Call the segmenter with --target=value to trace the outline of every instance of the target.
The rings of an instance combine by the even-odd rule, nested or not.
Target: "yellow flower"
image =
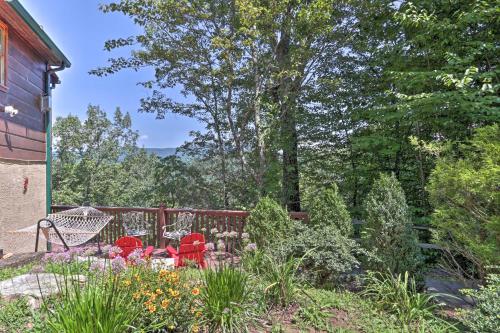
[[[180,295],[179,291],[175,290],[171,290],[170,293],[172,297],[178,297]]]
[[[200,330],[199,326],[195,325],[194,325],[191,330],[193,333],[198,333]]]
[[[196,296],[200,294],[200,292],[199,288],[193,288],[191,292],[192,294],[192,295]]]
[[[159,273],[160,278],[161,277],[166,277],[164,276],[168,275],[168,271],[164,269],[161,269]]]
[[[164,310],[165,309],[169,306],[170,302],[170,300],[164,299],[163,301],[162,299],[161,306]]]
[[[141,294],[140,292],[137,292],[133,293],[133,298],[137,300],[138,299],[140,298]]]
[[[148,306],[148,309],[150,313],[154,313],[156,310],[156,306],[153,304],[152,304]]]
[[[130,286],[131,285],[131,281],[129,280],[124,280],[123,283],[123,285],[128,286]]]
[[[163,291],[162,290],[158,288],[157,290],[156,288],[156,294],[158,295],[162,295],[163,293]]]
[[[171,330],[172,330],[176,327],[174,325],[170,325],[167,327]]]
[[[202,313],[203,312],[199,311],[198,312],[197,311],[195,315],[197,318],[201,317]]]
[[[139,275],[137,274],[135,274],[134,277],[136,280],[136,281],[140,281],[141,279]]]
[[[151,302],[152,301],[156,300],[157,296],[156,294],[151,294],[150,297]]]

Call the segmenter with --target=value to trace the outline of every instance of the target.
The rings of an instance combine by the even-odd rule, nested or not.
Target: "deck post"
[[[166,224],[165,217],[165,204],[161,203],[158,210],[158,229],[157,234],[159,246],[161,249],[165,248],[166,244],[165,238],[163,236],[163,228]]]

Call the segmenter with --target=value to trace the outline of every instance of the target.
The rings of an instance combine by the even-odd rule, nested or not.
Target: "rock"
[[[41,259],[45,253],[43,252],[31,252],[29,253],[23,253],[15,254],[9,257],[5,256],[4,257],[3,259],[0,259],[0,269],[7,268],[13,268],[22,266],[34,261],[37,261]]]
[[[25,274],[6,280],[0,282],[0,297],[7,299],[15,299],[23,297],[28,297],[30,304],[39,305],[38,299],[59,293],[60,287],[65,281],[65,279],[72,279],[81,283],[85,282],[86,277],[82,275],[77,275],[65,277],[63,275],[48,273],[40,273],[38,274]]]

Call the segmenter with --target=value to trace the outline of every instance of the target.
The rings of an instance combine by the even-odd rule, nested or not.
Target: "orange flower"
[[[170,302],[170,300],[165,299],[163,300],[162,300],[161,304],[161,308],[164,309],[165,309],[169,306]]]
[[[153,304],[152,304],[148,306],[148,310],[150,313],[154,313],[156,310],[156,306]]]
[[[157,290],[156,288],[156,294],[158,295],[162,295],[163,293],[163,291],[162,290],[158,288]]]
[[[140,298],[141,294],[140,292],[137,292],[133,293],[133,298],[137,300],[138,299]]]
[[[164,269],[161,269],[159,273],[160,278],[161,277],[165,277],[168,273],[168,271]]]
[[[192,294],[192,295],[196,296],[200,294],[200,292],[199,288],[193,288],[191,292]]]

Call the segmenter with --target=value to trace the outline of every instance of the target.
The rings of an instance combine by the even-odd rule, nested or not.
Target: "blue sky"
[[[164,120],[156,120],[154,115],[137,112],[140,98],[150,94],[148,90],[136,85],[136,82],[152,78],[150,71],[138,72],[128,71],[102,78],[88,75],[88,70],[105,65],[109,56],[126,55],[123,51],[111,53],[102,50],[105,40],[118,37],[128,37],[140,31],[130,19],[120,14],[104,14],[98,10],[99,4],[110,2],[102,0],[19,0],[71,61],[72,67],[59,73],[62,83],[53,92],[53,108],[55,117],[72,114],[84,117],[86,108],[90,104],[100,105],[109,115],[118,107],[131,113],[134,128],[141,134],[139,145],[147,147],[177,147],[189,138],[189,130],[201,130],[203,126],[192,119],[177,115],[168,115]],[[172,97],[183,98],[175,91],[171,91]]]

